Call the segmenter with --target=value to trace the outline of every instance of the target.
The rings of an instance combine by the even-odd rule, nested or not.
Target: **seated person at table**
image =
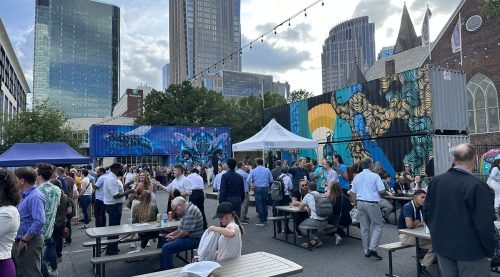
[[[424,227],[422,212],[422,208],[425,202],[426,192],[422,190],[417,190],[413,196],[413,200],[407,203],[401,208],[401,212],[398,221],[398,229],[411,229],[419,227]],[[432,264],[435,258],[435,254],[432,250],[432,245],[430,240],[424,239],[419,239],[419,243],[420,247],[424,249],[428,249],[427,253],[424,257],[421,263],[422,271],[424,276],[430,276],[426,269]],[[400,240],[403,244],[410,245],[416,245],[416,240],[414,236],[403,234],[399,234]]]
[[[393,211],[394,207],[388,200],[382,197],[379,202],[380,207],[383,213],[384,220],[385,222],[389,222],[388,218],[392,211]],[[391,179],[390,175],[386,173],[381,173],[380,176],[384,185],[385,189],[385,196],[391,197],[395,195],[391,192],[392,190],[389,185],[390,183],[390,179]]]
[[[317,191],[317,187],[315,183],[312,182],[308,184],[308,192],[302,201],[299,206],[299,210],[303,210],[307,211],[311,216],[300,223],[299,228],[306,227],[317,227],[319,228],[327,226],[327,217],[321,217],[317,215],[316,210],[316,204],[315,197],[317,197],[321,194]],[[320,247],[323,243],[319,239],[317,235],[317,230],[311,230],[312,237],[311,241],[307,243],[304,243],[300,246],[307,248]]]
[[[172,255],[176,253],[188,250],[196,249],[199,245],[200,239],[204,231],[203,228],[203,218],[202,214],[196,205],[186,201],[182,196],[178,196],[171,202],[171,210],[181,218],[179,226],[177,230],[166,235],[165,238],[167,242],[162,246],[161,263],[162,269],[166,270],[174,268]]]
[[[399,176],[396,183],[395,183],[393,188],[396,196],[404,196],[410,189],[409,185],[405,183],[405,179],[406,180],[404,176]]]
[[[300,191],[296,190],[292,190],[291,195],[291,205],[296,206],[300,206],[302,198],[308,193],[308,185],[310,184],[308,180],[306,180],[302,179],[299,183],[299,185]],[[303,236],[301,231],[299,228],[300,223],[309,217],[306,213],[296,213],[295,216],[297,221],[296,226],[296,230],[295,230],[297,238],[302,238]],[[285,230],[289,229],[288,228],[287,222],[285,222]],[[313,184],[315,184],[314,181]]]
[[[139,223],[152,222],[156,221],[156,219],[158,212],[158,208],[152,203],[152,199],[151,194],[148,190],[144,190],[141,194],[139,200],[141,201],[136,205],[135,205],[132,211],[132,223]],[[139,237],[141,241],[141,244],[139,249],[130,252],[128,253],[133,253],[143,251],[146,247],[148,243],[149,239],[153,239],[158,237],[159,232],[148,232],[144,233],[140,233]]]
[[[416,191],[421,189],[425,190],[425,184],[423,183],[420,175],[415,175],[414,180],[410,185],[411,191]]]
[[[207,230],[218,233],[221,235],[218,240],[217,249],[217,255],[216,260],[221,260],[241,256],[242,242],[241,235],[244,234],[244,230],[237,215],[235,213],[233,206],[230,202],[223,202],[219,204],[217,210],[216,215],[219,219],[221,227],[211,226]]]
[[[349,212],[351,211],[352,207],[351,203],[347,196],[343,193],[342,188],[339,182],[333,182],[330,186],[325,194],[329,199],[332,204],[333,211],[332,215],[328,217],[328,224],[335,225],[333,232],[328,233],[328,235],[335,236],[335,244],[339,246],[342,241],[342,237],[346,236],[343,227],[348,227],[352,222]]]

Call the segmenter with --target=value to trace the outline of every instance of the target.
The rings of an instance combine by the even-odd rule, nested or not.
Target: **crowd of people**
[[[412,200],[402,205],[397,225],[400,230],[428,226],[433,241],[420,240],[420,246],[428,251],[421,263],[420,269],[424,276],[430,275],[427,270],[438,257],[441,272],[466,272],[476,276],[484,276],[486,258],[491,258],[495,247],[493,221],[500,208],[500,159],[492,163],[488,186],[471,174],[475,166],[475,151],[470,145],[461,145],[454,150],[454,165],[448,172],[424,182],[421,177],[412,173],[409,166],[396,176],[396,181],[392,183],[391,178],[379,164],[367,157],[351,167],[345,165],[340,154],[324,158],[319,165],[312,159],[301,158],[289,164],[276,159],[271,169],[264,166],[264,159],[257,158],[254,163],[229,159],[215,171],[204,167],[184,168],[181,164],[171,167],[172,178],[163,179],[154,173],[156,168],[125,166],[115,163],[108,167],[61,168],[46,164],[38,164],[34,167],[21,167],[12,172],[0,168],[0,265],[1,276],[58,276],[58,264],[62,259],[63,245],[71,244],[72,228],[87,229],[93,217],[96,227],[121,225],[124,204],[131,210],[130,224],[155,221],[160,213],[156,201],[156,194],[161,190],[168,192],[168,210],[179,222],[179,228],[170,232],[152,232],[130,235],[132,252],[144,251],[154,241],[161,250],[161,269],[174,268],[173,258],[176,253],[199,248],[204,233],[216,234],[214,243],[201,243],[215,247],[205,259],[219,260],[242,255],[243,225],[251,223],[248,217],[249,195],[253,191],[258,215],[257,226],[267,226],[268,204],[272,206],[272,215],[276,217],[282,213],[276,206],[291,205],[305,212],[297,214],[297,229],[291,230],[287,221],[277,222],[278,232],[294,233],[300,239],[305,228],[311,231],[310,240],[301,245],[306,249],[323,246],[316,230],[332,225],[326,234],[335,237],[335,245],[340,245],[345,236],[344,229],[352,223],[350,212],[355,208],[360,228],[363,252],[366,257],[382,260],[377,250],[387,216],[395,209],[383,196],[410,196]],[[215,218],[219,219],[220,226],[209,226],[205,213],[204,189],[211,184],[219,195],[219,204]],[[106,255],[117,255],[120,251],[116,242],[106,247]],[[398,239],[404,244],[415,245],[415,237],[401,234]],[[277,189],[280,197],[274,198]],[[450,186],[461,187],[454,190]]]

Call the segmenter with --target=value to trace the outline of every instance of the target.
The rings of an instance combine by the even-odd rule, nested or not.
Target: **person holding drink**
[[[326,159],[322,159],[322,166],[317,168],[314,173],[312,178],[315,183],[316,181],[317,187],[317,191],[321,193],[324,193],[327,189],[328,185],[332,183],[333,182],[338,182],[339,180],[337,173],[337,172],[332,169],[332,162]]]

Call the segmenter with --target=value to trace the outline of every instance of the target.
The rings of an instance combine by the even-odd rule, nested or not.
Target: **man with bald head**
[[[476,156],[475,149],[469,144],[462,144],[453,149],[454,166],[445,173],[434,178],[430,182],[424,207],[424,219],[430,231],[434,253],[438,255],[439,266],[443,276],[490,276],[490,264],[489,260],[493,255],[496,244],[494,237],[495,228],[493,222],[496,218],[493,207],[494,199],[494,194],[485,182],[472,175],[476,162]]]

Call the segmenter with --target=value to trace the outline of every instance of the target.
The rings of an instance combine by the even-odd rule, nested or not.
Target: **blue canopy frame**
[[[64,142],[57,142],[51,143],[46,142],[42,143],[16,143],[1,155],[0,156],[0,167],[9,167],[32,166],[38,163],[48,163],[54,165],[87,164],[91,163],[91,158],[85,157],[80,154]]]

